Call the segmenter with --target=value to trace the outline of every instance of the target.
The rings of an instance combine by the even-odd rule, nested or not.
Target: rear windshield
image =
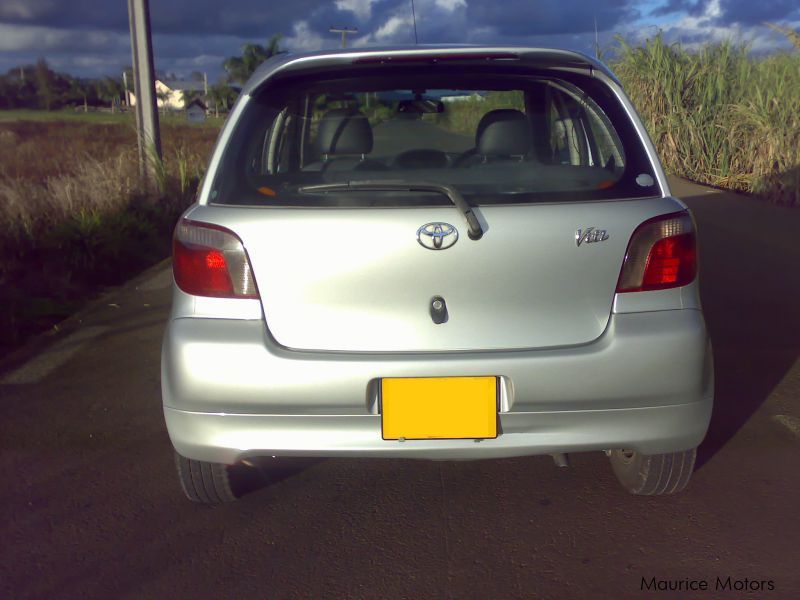
[[[330,73],[277,80],[258,90],[237,122],[214,181],[210,202],[225,204],[302,206],[352,206],[449,204],[449,200],[435,193],[387,191],[354,192],[343,186],[349,182],[436,183],[455,187],[472,205],[551,201],[579,201],[660,196],[653,169],[632,123],[609,89],[597,79],[573,75],[563,76],[444,70],[384,70],[367,74],[333,77]],[[341,184],[335,191],[313,190],[318,184]]]

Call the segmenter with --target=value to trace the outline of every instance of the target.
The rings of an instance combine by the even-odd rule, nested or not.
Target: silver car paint
[[[635,201],[493,206],[477,208],[488,227],[480,241],[469,240],[465,234],[453,247],[432,253],[415,242],[419,224],[443,220],[465,230],[455,207],[376,209],[328,209],[197,206],[186,217],[225,226],[237,233],[247,249],[259,289],[269,330],[279,344],[294,349],[344,351],[400,352],[543,348],[584,344],[598,338],[606,328],[622,259],[633,230],[647,218],[681,209],[671,198]],[[575,245],[575,229],[591,224],[602,225],[610,234],[603,243]],[[444,296],[451,317],[446,325],[435,325],[427,312],[431,297]]]
[[[523,334],[502,320],[475,346],[464,332],[441,341],[427,322],[414,321],[402,342],[385,341],[360,331],[349,341],[347,328],[335,323],[330,336],[304,333],[304,327],[287,328],[281,340],[270,325],[270,276],[259,281],[268,319],[258,300],[227,300],[191,297],[176,288],[162,355],[162,390],[168,429],[175,448],[187,457],[228,463],[255,454],[294,455],[405,456],[419,458],[477,458],[624,447],[651,453],[686,449],[700,443],[708,424],[713,397],[713,366],[695,284],[661,292],[613,294],[615,280],[604,266],[597,285],[606,287],[605,313],[592,307],[586,319],[535,339],[538,322],[515,306],[514,321],[521,319]],[[478,443],[463,440],[387,442],[380,438],[380,401],[377,381],[386,376],[452,376],[456,375],[494,375],[501,376],[500,437]],[[634,122],[652,163],[664,197],[640,201],[581,203],[581,218],[570,224],[569,242],[575,228],[597,225],[609,230],[612,239],[579,250],[621,253],[613,240],[615,229],[623,247],[637,220],[686,208],[672,197],[652,144],[626,95],[603,65],[574,53],[512,48],[480,49],[474,51],[521,51],[533,56],[563,57],[571,70],[590,71],[608,84]],[[196,206],[187,213],[195,218],[246,231],[248,209],[266,214],[272,210],[208,206],[213,177],[232,132],[254,89],[278,71],[351,62],[353,56],[421,51],[413,50],[367,50],[300,57],[283,56],[264,64],[244,90],[222,131]],[[401,222],[413,225],[409,243],[423,253],[412,234],[423,223],[440,219],[462,227],[454,210],[440,208],[406,212]],[[258,269],[270,269],[253,233],[245,243]],[[500,230],[505,207],[480,208],[485,223]],[[317,282],[299,281],[293,298],[307,301],[303,294]],[[345,222],[335,209],[326,217]],[[464,244],[476,244],[465,238],[442,255]],[[317,299],[324,305],[327,299],[320,286]],[[475,303],[470,318],[482,318]],[[464,48],[449,48],[436,52],[465,52]],[[555,211],[569,206],[535,207]],[[575,303],[572,314],[580,313],[580,302]],[[578,269],[577,278],[592,272]],[[612,213],[619,222],[603,219]],[[314,349],[300,351],[286,345]]]
[[[650,453],[682,450],[698,445],[706,431],[713,398],[713,365],[701,313],[694,309],[613,315],[607,331],[594,343],[576,348],[506,352],[398,354],[298,352],[278,347],[261,321],[184,318],[171,321],[165,340],[162,360],[165,415],[172,442],[180,453],[197,459],[224,462],[260,454],[294,456],[306,454],[367,456],[372,455],[442,458],[496,456],[627,447]],[[465,440],[389,442],[380,439],[380,377],[471,375],[501,376],[500,421],[502,435],[496,440],[483,440],[479,446]]]

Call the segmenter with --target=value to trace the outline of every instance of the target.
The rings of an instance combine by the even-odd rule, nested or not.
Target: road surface
[[[718,395],[710,432],[700,451],[699,467],[687,492],[677,496],[650,498],[629,496],[618,486],[602,453],[573,455],[570,469],[556,469],[549,457],[466,462],[417,462],[398,460],[341,460],[295,461],[263,483],[247,472],[243,484],[255,488],[235,504],[211,509],[185,501],[177,483],[159,398],[159,344],[168,308],[170,276],[166,264],[147,273],[66,325],[66,335],[0,376],[0,500],[0,597],[38,597],[427,598],[539,598],[630,597],[641,594],[642,581],[706,581],[710,589],[697,597],[726,595],[715,586],[757,585],[755,597],[800,598],[800,362],[800,211],[766,206],[753,200],[677,181],[675,189],[695,211],[699,223],[702,258],[702,293],[715,350]]]

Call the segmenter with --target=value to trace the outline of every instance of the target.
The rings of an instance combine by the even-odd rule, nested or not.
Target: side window
[[[260,174],[275,174],[281,172],[281,148],[286,146],[285,142],[287,135],[287,126],[290,120],[288,113],[288,108],[284,108],[279,113],[273,122],[271,127],[267,130],[262,151],[262,161]]]
[[[597,164],[609,170],[624,169],[624,157],[621,142],[605,114],[598,108],[594,111],[590,105],[586,111],[589,135],[592,140]]]
[[[550,143],[552,154],[552,159],[555,164],[578,166],[587,166],[591,164],[590,150],[581,118],[579,107],[573,98],[558,89],[549,87],[549,108],[548,113],[549,119]]]
[[[300,123],[304,120],[290,107],[283,107],[265,133],[263,146],[261,150],[261,156],[260,175],[287,173],[293,170],[293,165],[299,158],[294,138],[299,134]]]
[[[620,140],[605,114],[587,97],[578,98],[554,87],[550,87],[548,94],[548,112],[550,136],[550,145],[553,163],[563,165],[604,167],[609,170],[613,171],[624,167],[624,157]]]

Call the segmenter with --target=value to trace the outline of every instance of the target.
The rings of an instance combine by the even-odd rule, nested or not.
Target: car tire
[[[185,495],[192,501],[203,504],[220,504],[235,501],[236,497],[232,489],[227,465],[201,461],[186,458],[175,452],[175,459],[178,476]]]
[[[653,495],[670,494],[682,491],[687,486],[694,468],[696,456],[696,447],[690,450],[662,454],[646,455],[638,452],[625,450],[615,450],[610,453],[610,459],[613,471],[623,487],[632,494],[641,495]]]

